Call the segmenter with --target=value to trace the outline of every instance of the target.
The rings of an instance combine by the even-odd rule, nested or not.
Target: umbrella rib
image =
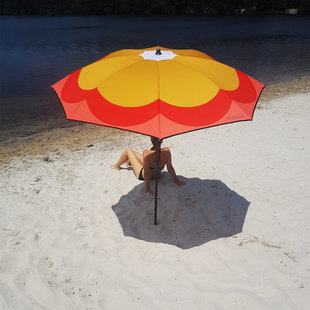
[[[212,57],[208,55],[203,52],[199,51],[200,52],[205,55],[209,57],[204,57],[199,55],[191,56],[193,55],[180,54],[182,55],[177,54],[179,56],[183,57],[198,58],[206,60],[216,61],[219,62]],[[190,51],[188,52],[192,51],[194,52],[197,50],[189,49],[185,50],[179,49],[174,49],[175,52],[176,50],[176,54],[179,50],[182,51]]]

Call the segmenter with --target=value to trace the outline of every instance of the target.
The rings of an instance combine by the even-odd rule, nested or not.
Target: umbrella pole
[[[159,139],[157,139],[156,144],[155,154],[156,158],[155,163],[155,193],[154,210],[154,225],[157,225],[157,202],[158,184],[158,179],[159,161],[159,151],[160,153],[159,146]]]

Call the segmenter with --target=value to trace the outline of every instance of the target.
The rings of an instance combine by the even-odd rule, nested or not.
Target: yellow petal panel
[[[140,61],[119,71],[102,82],[98,88],[101,95],[106,99],[114,104],[125,107],[137,107],[146,105],[158,99],[158,62],[154,61]],[[142,59],[144,58],[138,56]]]
[[[212,60],[204,59],[197,57],[182,56],[178,56],[173,59],[177,62],[181,63],[203,74],[221,89],[231,91],[237,89],[239,85],[239,80],[236,72],[234,68],[228,66],[216,61]]]
[[[204,53],[199,51],[190,49],[185,50],[180,50],[174,49],[176,50],[171,50],[176,54],[182,56],[197,57],[207,59],[212,59],[211,57]]]
[[[105,58],[97,62],[91,64],[87,66],[82,69],[78,81],[79,86],[81,89],[88,90],[93,89],[97,87],[106,79],[120,71],[125,68],[131,65],[143,60],[142,56],[136,55],[130,55],[126,56],[120,57]]]
[[[188,66],[174,60],[165,60],[159,62],[159,76],[160,90],[159,88],[160,99],[171,105],[183,107],[192,107],[201,105],[209,101],[216,96],[219,90],[219,87],[211,81],[202,73]]]

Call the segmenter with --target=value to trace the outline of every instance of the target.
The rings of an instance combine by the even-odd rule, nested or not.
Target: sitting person
[[[160,150],[159,159],[159,164],[158,179],[161,175],[161,172],[166,165],[168,171],[172,178],[175,183],[179,186],[186,184],[185,182],[181,182],[176,175],[175,171],[172,165],[170,149],[166,147],[162,149],[160,148],[162,141],[157,138],[151,137],[151,141],[154,146],[149,150],[144,150],[143,155],[128,148],[125,150],[116,164],[111,168],[119,170],[121,165],[125,163],[128,165],[132,166],[134,172],[137,178],[142,181],[145,180],[145,193],[153,194],[153,192],[150,188],[150,180],[155,180],[155,164],[156,156],[155,152],[157,140],[158,141]]]

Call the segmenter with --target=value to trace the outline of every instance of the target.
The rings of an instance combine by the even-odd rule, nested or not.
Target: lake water
[[[10,120],[29,119],[44,115],[54,115],[62,113],[61,105],[50,85],[72,72],[118,49],[131,48],[143,48],[158,45],[173,48],[197,49],[206,53],[219,61],[234,67],[254,77],[263,83],[268,84],[300,77],[310,74],[310,18],[286,16],[280,17],[101,17],[0,17],[0,120]]]

